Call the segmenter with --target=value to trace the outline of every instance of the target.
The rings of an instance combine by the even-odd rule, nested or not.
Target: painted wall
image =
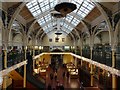
[[[42,63],[44,58],[44,62],[50,64],[51,62],[51,56],[48,54],[44,55],[40,56],[41,57],[37,60],[37,64],[40,60]]]
[[[109,43],[109,33],[107,32],[102,32],[102,43],[104,44],[105,43]]]
[[[100,43],[100,41],[98,37],[95,37],[94,42],[94,44],[96,44]]]
[[[44,55],[40,56],[41,57],[37,59],[36,62],[38,65],[39,61],[43,61],[44,58],[44,62],[48,62],[50,65],[51,61],[51,56],[48,54]],[[75,61],[72,55],[63,55],[63,63],[71,63],[69,62],[76,63],[73,61]]]
[[[23,44],[22,35],[18,34],[13,38],[13,46],[22,46]]]
[[[74,63],[74,59],[72,55],[63,55],[63,63],[66,63],[64,64],[69,63],[71,62]]]
[[[73,44],[72,39],[71,41],[70,37],[63,35],[63,34],[59,36],[59,42],[55,42],[55,37],[57,36],[53,33],[49,34],[49,38],[48,35],[45,36],[42,41],[42,45],[45,46],[63,46],[67,45],[72,46]],[[52,42],[49,42],[49,39],[52,39]],[[62,40],[64,37],[64,43]]]
[[[88,45],[90,44],[90,38],[86,38],[85,44]]]
[[[106,32],[102,32],[102,44],[109,43],[109,34],[106,30]],[[96,44],[100,43],[100,41],[98,37],[95,37],[94,42],[94,44]],[[85,44],[89,45],[90,41],[90,40],[89,36],[84,43]]]
[[[28,43],[29,46],[32,46],[32,41],[31,39]]]

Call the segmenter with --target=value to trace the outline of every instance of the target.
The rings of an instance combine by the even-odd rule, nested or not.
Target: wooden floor
[[[52,81],[50,78],[50,77],[51,72],[54,76],[54,72],[50,67],[48,71],[47,69],[46,76],[46,89],[48,86],[49,85],[53,86],[51,87],[54,88],[56,89],[56,86],[61,85],[63,85],[65,89],[66,88],[80,88],[80,84],[78,79],[72,79],[65,77],[67,76],[63,77],[63,73],[65,70],[65,74],[67,72],[64,68],[60,67],[57,71],[57,79],[56,81],[54,77]]]
[[[53,90],[58,90],[57,86],[62,85],[63,85],[65,89],[76,89],[80,90],[80,88],[81,86],[78,78],[76,79],[67,78],[66,75],[64,78],[63,75],[64,70],[66,72],[68,71],[62,67],[60,67],[57,71],[57,79],[56,81],[54,77],[52,81],[50,78],[50,77],[51,72],[54,76],[54,70],[53,72],[52,68],[49,67],[46,73],[46,90],[48,87],[48,85],[52,85],[51,86]],[[84,89],[85,90],[101,90],[96,87],[91,87],[93,88],[89,87],[87,88],[83,87]]]

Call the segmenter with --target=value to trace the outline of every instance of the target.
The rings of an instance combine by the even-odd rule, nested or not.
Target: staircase
[[[23,77],[18,73],[14,70],[9,73],[9,77],[10,77],[14,80],[23,80]]]
[[[12,78],[12,84],[9,88],[8,86],[9,90],[11,88],[17,90],[15,89],[20,89],[21,88],[22,90],[23,86],[23,78],[19,73],[14,70],[9,73],[9,77]],[[35,88],[33,89],[37,90],[37,88],[27,81],[26,86],[27,89]]]

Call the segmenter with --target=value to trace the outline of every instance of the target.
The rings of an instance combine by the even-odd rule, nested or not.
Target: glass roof
[[[50,11],[54,9],[55,5],[60,1],[62,0],[32,0],[32,1],[27,3],[26,5],[27,7],[35,18],[36,18],[38,22],[45,32],[45,33],[49,32],[50,29],[48,28],[54,29],[56,25],[57,28],[57,19],[51,16]],[[79,24],[81,20],[85,18],[88,14],[95,6],[92,1],[91,3],[90,0],[68,0],[70,1],[75,4],[76,4],[77,8],[77,9],[67,15],[66,17],[62,18],[61,18],[60,22],[60,26],[65,27],[67,31],[65,32],[69,33]],[[75,17],[80,17],[78,18]],[[65,1],[67,0],[63,0]],[[47,12],[48,10],[48,14]],[[74,14],[71,14],[72,13]]]

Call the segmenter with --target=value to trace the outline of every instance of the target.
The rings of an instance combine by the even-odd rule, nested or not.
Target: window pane
[[[88,0],[71,0],[71,2],[77,5],[77,9],[72,12],[76,15],[71,16],[71,14],[69,14],[60,21],[60,25],[68,29],[67,33],[68,31],[69,33],[71,29],[72,31],[74,27],[79,24],[82,17],[83,18],[88,15],[89,12],[93,9],[95,5],[91,2]],[[32,1],[26,4],[27,7],[35,18],[37,19],[38,15],[42,16],[41,15],[41,13],[45,13],[43,12],[47,11],[52,8],[57,4],[58,0],[30,0]],[[46,27],[43,27],[45,30],[49,28],[49,27],[51,28],[54,24],[55,28],[57,25],[56,21],[57,22],[55,18],[50,15],[52,14],[47,14],[49,15],[44,16],[38,20],[38,22],[40,25],[44,25],[47,24]],[[79,20],[74,17],[77,17],[76,16],[81,18],[79,19]],[[70,24],[74,24],[73,25],[71,28]]]
[[[37,11],[39,8],[39,6],[37,5],[34,7]]]
[[[84,13],[81,14],[82,18],[83,18],[87,15]]]
[[[39,4],[41,8],[45,6],[43,5],[45,4],[41,3]]]
[[[33,2],[32,4],[33,6],[37,5],[37,2]]]
[[[45,7],[42,7],[42,12],[46,11],[45,10]]]

